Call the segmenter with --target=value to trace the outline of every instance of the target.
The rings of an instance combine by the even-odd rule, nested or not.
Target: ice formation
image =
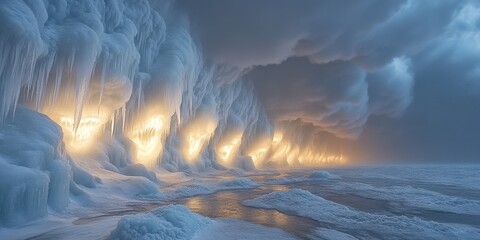
[[[0,2],[0,142],[1,181],[0,186],[0,224],[10,225],[23,222],[46,214],[48,206],[60,211],[69,203],[69,194],[76,195],[83,193],[76,185],[94,188],[101,180],[82,167],[85,162],[94,162],[93,166],[123,175],[144,177],[152,182],[158,182],[154,169],[164,169],[170,171],[202,171],[206,169],[240,168],[246,170],[264,167],[305,167],[344,163],[347,159],[341,149],[326,146],[317,128],[340,137],[349,137],[358,133],[371,114],[396,115],[408,106],[413,82],[409,70],[409,58],[393,53],[388,62],[372,71],[352,63],[332,64],[332,71],[322,67],[313,71],[327,72],[332,79],[321,80],[322,86],[306,93],[306,99],[297,98],[302,89],[290,89],[286,92],[274,90],[268,82],[254,82],[246,76],[262,76],[262,72],[248,75],[252,66],[219,62],[207,57],[207,52],[192,29],[192,21],[187,6],[173,1],[124,0],[114,1],[92,0],[9,0]],[[393,100],[382,95],[369,97],[369,87],[390,91]],[[316,102],[320,107],[311,108],[301,113],[302,119],[292,109],[300,109],[306,102]],[[343,60],[344,56],[328,53],[328,60]],[[306,77],[296,85],[308,86],[312,80]],[[268,104],[273,100],[282,100],[279,107]],[[404,16],[401,10],[391,21]],[[286,80],[278,79],[278,86],[284,85]],[[157,195],[155,187],[144,185]],[[330,82],[339,82],[340,86],[329,86]],[[317,57],[316,62],[328,61]],[[333,97],[338,90],[340,98]],[[392,80],[380,82],[384,77]],[[284,99],[293,100],[285,104]]]
[[[14,113],[18,102],[47,115],[62,127],[67,148],[71,154],[87,152],[108,134],[114,138],[120,135],[132,143],[131,159],[152,169],[160,165],[170,170],[180,170],[188,168],[201,169],[218,166],[237,167],[251,166],[250,157],[258,168],[271,154],[282,159],[292,159],[301,154],[310,157],[327,153],[306,153],[301,149],[288,147],[274,153],[271,147],[274,127],[257,98],[252,84],[242,79],[245,70],[237,67],[214,63],[204,57],[200,46],[191,34],[189,18],[170,1],[151,3],[147,1],[52,1],[36,2],[16,0],[1,3],[2,20],[0,44],[2,48],[1,81],[0,87],[2,98],[0,120],[5,121],[9,113]]]
[[[0,130],[0,225],[10,226],[19,224],[47,214],[47,208],[50,207],[56,210],[62,210],[68,205],[69,201],[70,182],[72,181],[72,170],[62,142],[62,133],[59,127],[45,116],[19,106],[16,112],[15,120],[6,120]]]
[[[207,218],[189,211],[185,206],[179,205],[171,205],[163,208],[156,209],[151,212],[122,218],[119,222],[116,229],[112,233],[109,239],[159,239],[169,240],[180,239],[192,239],[195,233],[213,223],[213,221]]]

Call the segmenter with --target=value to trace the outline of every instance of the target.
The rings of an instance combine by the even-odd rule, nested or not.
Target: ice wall
[[[207,167],[218,167],[216,148],[227,148],[229,157],[224,159],[223,165],[243,167],[243,162],[237,163],[238,157],[245,154],[245,149],[259,138],[271,138],[272,127],[256,98],[252,85],[240,79],[245,70],[211,63],[205,60],[201,50],[190,33],[188,18],[169,1],[156,1],[154,5],[146,1],[102,1],[98,0],[82,1],[46,1],[38,2],[15,0],[0,4],[3,19],[0,29],[1,60],[0,69],[2,103],[0,119],[5,122],[8,111],[14,111],[18,101],[46,114],[63,128],[67,148],[71,153],[84,151],[99,141],[106,132],[129,139],[133,144],[132,161],[152,168],[160,164],[170,170],[179,170],[188,168],[203,169]]]
[[[5,123],[12,120],[18,103],[45,114],[62,127],[65,145],[75,164],[75,156],[98,151],[98,146],[104,146],[102,156],[106,156],[116,172],[127,174],[133,171],[122,170],[132,164],[141,164],[151,170],[160,167],[173,171],[195,170],[200,171],[209,168],[237,167],[247,169],[269,165],[287,166],[293,164],[291,160],[305,151],[299,143],[282,152],[272,146],[275,128],[259,100],[255,84],[243,78],[251,69],[211,62],[192,33],[191,21],[180,5],[173,1],[122,0],[118,1],[91,0],[45,1],[11,0],[0,3],[0,94],[1,98],[0,121]],[[305,130],[284,132],[293,140],[307,135]],[[115,149],[129,156],[120,158],[110,149]],[[142,170],[144,176],[152,176],[148,171]],[[270,162],[274,154],[278,160]]]
[[[10,114],[0,129],[0,225],[10,226],[19,224],[47,214],[47,206],[57,211],[65,208],[69,204],[70,184],[72,177],[72,170],[67,158],[62,139],[62,133],[60,127],[45,116],[22,107],[18,107],[15,116],[15,120],[11,120]]]

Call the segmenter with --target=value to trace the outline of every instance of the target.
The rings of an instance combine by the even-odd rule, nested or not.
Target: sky
[[[403,162],[409,161],[432,162],[480,162],[480,64],[480,4],[476,1],[461,0],[427,1],[398,1],[368,0],[364,1],[312,0],[294,1],[280,0],[246,1],[222,0],[190,1],[179,1],[192,20],[192,28],[210,59],[217,63],[237,66],[249,70],[245,77],[254,83],[259,96],[271,118],[278,122],[295,122],[333,135],[346,151],[360,160]]]

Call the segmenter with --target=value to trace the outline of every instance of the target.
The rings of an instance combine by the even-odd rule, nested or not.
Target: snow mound
[[[147,240],[175,240],[190,239],[194,236],[196,232],[210,225],[213,221],[208,218],[192,212],[182,205],[171,205],[159,208],[147,213],[138,214],[136,215],[123,217],[118,223],[117,227],[111,234],[109,239],[128,240],[144,239]]]
[[[275,209],[287,213],[310,218],[318,221],[332,224],[335,228],[348,230],[357,232],[360,234],[368,234],[373,233],[382,237],[382,235],[401,239],[480,239],[480,230],[469,226],[439,223],[403,216],[390,216],[378,214],[373,214],[355,210],[315,195],[307,191],[299,189],[292,189],[294,190],[279,191],[268,194],[255,199],[243,201],[243,204],[247,206],[270,209]],[[368,238],[372,238],[371,234]]]
[[[308,181],[312,179],[309,179],[301,177],[302,178],[279,178],[266,181],[265,184],[270,185],[284,185],[298,183]]]
[[[151,171],[147,170],[147,169],[144,165],[140,164],[129,164],[121,169],[121,171],[124,175],[131,176],[142,176],[148,179],[153,182],[158,182],[158,180],[155,173]]]
[[[333,174],[330,173],[324,170],[316,170],[318,171],[313,171],[309,176],[309,178],[318,180],[322,179],[323,180],[333,180],[340,179],[340,176]]]
[[[248,178],[239,178],[237,179],[233,179],[224,181],[219,183],[211,182],[199,182],[178,187],[166,192],[166,195],[170,197],[171,199],[184,197],[188,197],[205,194],[210,194],[218,191],[227,190],[237,189],[254,188],[260,186],[259,184],[255,182]]]
[[[113,190],[112,192],[116,194],[120,193],[120,195],[125,196],[136,199],[157,199],[161,200],[166,198],[164,194],[160,191],[157,185],[151,181],[143,177],[131,177],[117,180],[107,180],[112,182],[110,191]]]
[[[47,117],[31,110],[18,106],[13,122],[10,115],[6,121],[0,125],[0,225],[12,226],[24,223],[47,214],[47,206],[57,211],[65,209],[69,202],[70,184],[72,177],[72,171],[63,148],[61,129]]]
[[[239,179],[234,179],[230,180],[220,183],[218,188],[222,190],[225,189],[232,189],[251,188],[257,187],[260,185],[248,178],[237,178]]]
[[[173,198],[184,197],[188,197],[197,195],[213,193],[215,190],[210,186],[206,186],[208,185],[197,183],[192,184],[186,185],[172,191],[168,194],[167,195]]]

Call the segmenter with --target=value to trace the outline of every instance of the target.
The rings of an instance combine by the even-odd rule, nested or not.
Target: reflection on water
[[[274,210],[259,209],[243,206],[242,201],[260,196],[274,191],[285,190],[289,188],[286,186],[271,186],[267,187],[262,187],[254,189],[246,189],[230,191],[223,191],[208,195],[201,195],[179,200],[175,203],[186,205],[189,209],[202,215],[214,218],[235,218],[271,227],[281,228],[286,231],[305,239],[311,231],[316,227],[322,225],[315,221],[307,218],[288,215]]]

